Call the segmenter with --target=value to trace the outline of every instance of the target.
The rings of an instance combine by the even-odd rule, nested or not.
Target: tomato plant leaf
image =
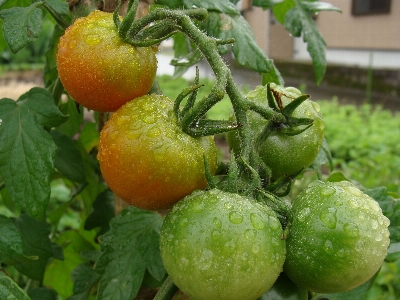
[[[49,175],[55,170],[53,162],[55,155],[56,147],[50,135],[43,127],[53,127],[61,124],[68,118],[62,114],[55,105],[50,93],[40,88],[33,88],[23,95],[16,101],[5,98],[0,100],[0,172],[11,198],[27,213],[38,220],[44,219],[50,193]]]
[[[58,299],[57,294],[55,290],[42,287],[38,288],[37,288],[30,290],[28,294],[31,300],[56,300]]]
[[[81,183],[85,181],[85,173],[82,156],[72,140],[67,136],[56,130],[51,131],[51,135],[57,147],[54,163],[57,170],[67,178],[73,181]]]
[[[49,230],[48,225],[44,222],[39,222],[27,215],[24,214],[13,220],[15,225],[19,232],[21,237],[21,244],[19,245],[26,256],[35,257],[31,262],[17,263],[14,265],[17,270],[23,274],[35,280],[41,280],[43,277],[48,259],[53,256],[53,251],[51,242],[49,238]]]
[[[42,17],[42,11],[34,4],[28,7],[14,7],[9,9],[5,9],[0,11],[0,18],[3,19],[3,31],[4,37],[10,49],[14,53],[16,53],[38,37],[41,31],[43,26]]]
[[[141,210],[132,206],[125,209],[110,222],[110,230],[104,235],[100,237],[100,243],[104,251],[94,267],[102,276],[99,284],[98,293],[98,299],[113,299],[117,300],[132,299],[135,297],[140,287],[145,274],[146,268],[155,279],[160,280],[164,277],[165,273],[159,250],[159,234],[163,219],[159,214],[153,212]]]
[[[275,5],[279,3],[281,3],[285,0],[253,0],[252,2],[253,6],[263,7],[261,8],[266,9],[272,8]]]
[[[232,3],[228,0],[221,0],[217,1],[211,0],[184,0],[184,6],[188,9],[190,9],[194,7],[204,8],[208,10],[209,11],[214,11],[227,14],[235,15],[239,15],[240,13],[234,4]]]
[[[56,13],[62,16],[68,16],[70,12],[69,10],[69,6],[67,1],[57,0],[44,0],[45,3]]]
[[[390,262],[394,262],[400,259],[400,243],[391,243],[388,249],[388,254],[385,260]]]
[[[257,300],[269,300],[273,299],[286,300],[308,300],[308,291],[298,286],[289,279],[286,274],[282,272],[270,290],[269,290],[262,296]]]
[[[386,187],[377,187],[379,188],[369,189],[363,190],[363,192],[370,196],[378,202],[381,208],[383,213],[390,221],[389,229],[391,242],[400,242],[400,199],[395,199],[389,195]]]
[[[73,294],[73,282],[71,278],[71,275],[74,269],[79,265],[86,261],[79,254],[83,251],[89,251],[94,250],[94,247],[87,241],[84,238],[78,231],[69,230],[61,233],[56,242],[61,245],[63,245],[64,261],[56,260],[51,261],[47,267],[43,282],[45,286],[50,286],[55,289],[60,296],[66,298]]]
[[[31,300],[29,296],[19,287],[17,283],[14,282],[10,277],[6,276],[1,272],[0,273],[0,299],[15,300]]]
[[[92,266],[88,263],[84,263],[76,267],[73,271],[71,276],[74,283],[73,291],[74,295],[67,299],[72,300],[86,300],[90,293],[93,286],[97,283],[100,278],[100,275],[94,271]]]
[[[302,34],[304,42],[308,43],[307,44],[307,49],[312,59],[317,84],[320,84],[324,76],[326,69],[326,64],[325,49],[326,43],[319,31],[317,26],[310,16],[309,12],[306,8],[301,5],[299,5],[286,12],[284,24],[286,29],[292,34],[297,37],[298,37]]]
[[[209,35],[222,39],[234,38],[236,41],[233,45],[232,49],[236,59],[241,65],[247,65],[254,70],[267,75],[268,77],[268,82],[274,82],[278,84],[283,84],[283,80],[279,72],[274,65],[272,60],[268,58],[262,49],[258,46],[253,32],[246,20],[240,15],[231,15],[213,12],[209,12],[209,17],[206,21],[202,23],[203,28],[207,31]]]
[[[325,11],[334,11],[341,12],[341,10],[330,3],[317,1],[313,2],[304,1],[300,4],[304,7],[310,11],[314,12]]]
[[[281,2],[273,6],[273,7],[272,11],[275,17],[278,21],[279,23],[284,24],[285,18],[286,13],[292,8],[296,6],[294,0],[285,0]]]
[[[85,230],[91,230],[97,227],[101,227],[100,231],[98,232],[97,236],[102,235],[108,231],[110,227],[109,228],[109,223],[111,219],[115,216],[114,207],[113,194],[111,190],[107,189],[98,195],[96,199],[93,204],[93,211],[88,217],[85,222],[84,227]]]
[[[174,43],[173,46],[175,59],[180,59],[190,54],[190,43],[186,36],[182,33],[178,33],[173,36]],[[176,66],[174,69],[174,78],[179,78],[187,71],[189,67],[187,66]]]

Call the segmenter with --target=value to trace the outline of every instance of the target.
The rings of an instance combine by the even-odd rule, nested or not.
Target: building
[[[326,55],[328,64],[338,64],[366,68],[371,64],[374,69],[400,69],[400,0],[325,0],[331,4],[341,9],[342,13],[331,11],[321,12],[314,16],[317,25],[327,44]],[[269,57],[275,60],[286,60],[309,61],[310,57],[307,51],[306,45],[301,38],[293,38],[280,23],[276,21],[270,10],[263,10],[258,7],[251,7],[251,0],[243,0],[238,3],[243,12],[244,16],[252,28],[259,44],[265,51]]]

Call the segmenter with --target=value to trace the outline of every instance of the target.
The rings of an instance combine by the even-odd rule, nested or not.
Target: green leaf
[[[394,262],[400,259],[400,243],[391,243],[389,247],[387,256],[385,260],[390,262]]]
[[[36,256],[30,257],[24,254],[22,247],[22,240],[21,233],[15,223],[13,218],[8,218],[4,216],[0,215],[0,262],[12,265],[16,263],[20,263],[29,262],[38,258]]]
[[[308,300],[308,291],[304,289],[299,287],[295,284],[287,277],[285,273],[282,272],[279,276],[277,280],[269,291],[259,298],[259,300],[274,300],[272,299],[281,300]]]
[[[104,251],[94,267],[102,276],[98,289],[98,299],[112,299],[117,300],[134,299],[141,285],[146,269],[155,279],[160,280],[164,277],[165,272],[160,255],[159,248],[159,233],[163,220],[161,216],[155,212],[145,211],[131,206],[125,209],[117,216],[112,220],[110,225],[111,229],[104,235],[100,237],[100,243]]]
[[[154,2],[155,4],[164,5],[168,7],[173,9],[174,8],[182,8],[183,6],[183,0],[155,0]]]
[[[217,1],[213,0],[184,0],[184,6],[188,9],[195,7],[208,9],[206,10],[211,11],[217,12],[234,15],[239,15],[240,13],[234,4],[227,0],[221,0]]]
[[[57,147],[56,155],[55,157],[54,164],[58,171],[64,175],[67,178],[73,181],[81,183],[85,181],[85,170],[83,164],[83,160],[79,150],[77,148],[72,140],[67,136],[56,130],[53,130],[51,133],[53,139]]]
[[[351,180],[345,176],[342,172],[335,172],[330,175],[330,176],[327,180],[327,181],[332,182],[349,181],[351,182]]]
[[[77,232],[72,230],[62,232],[56,241],[58,244],[63,245],[64,259],[63,261],[58,260],[54,260],[48,265],[43,282],[45,286],[53,288],[61,296],[66,298],[73,294],[73,282],[71,278],[71,275],[74,269],[79,265],[86,261],[79,254],[83,251],[89,251],[94,250],[94,247]]]
[[[173,36],[174,43],[173,46],[175,59],[179,59],[184,57],[188,55],[191,51],[190,46],[190,42],[188,38],[182,33],[178,33]],[[189,68],[188,66],[176,66],[174,70],[174,77],[176,78],[180,78]]]
[[[54,290],[42,287],[38,288],[37,288],[30,290],[28,294],[31,299],[32,300],[57,300],[57,294]]]
[[[6,276],[0,272],[0,299],[15,300],[31,300],[29,296],[10,278]]]
[[[84,229],[87,230],[91,230],[98,227],[102,227],[98,233],[97,236],[102,235],[108,231],[110,227],[109,224],[110,220],[115,216],[114,207],[114,195],[111,190],[107,189],[98,195],[96,199],[93,204],[93,211],[88,217],[85,222]]]
[[[378,202],[381,208],[383,213],[390,221],[389,230],[391,243],[396,243],[400,242],[400,199],[395,199],[391,196],[389,194],[386,187],[380,187],[372,189],[366,189],[362,191],[367,194]]]
[[[315,169],[322,174],[322,169],[320,168],[324,165],[329,164],[330,168],[330,171],[332,171],[334,166],[333,165],[333,161],[329,146],[325,138],[324,137],[321,148],[317,156],[314,161],[310,167],[311,169]]]
[[[95,284],[99,281],[100,275],[94,271],[90,263],[85,263],[78,266],[73,270],[72,275],[72,279],[74,283],[73,292],[75,293],[67,300],[86,300],[90,294],[91,290]]]
[[[14,7],[9,9],[5,9],[0,12],[0,18],[3,19],[3,31],[4,37],[10,49],[14,53],[16,53],[38,37],[41,31],[43,26],[42,17],[42,11],[38,8],[36,3],[28,7]]]
[[[38,220],[44,220],[46,210],[50,195],[49,175],[55,170],[53,162],[55,155],[56,147],[50,135],[44,127],[51,127],[59,125],[68,118],[61,114],[50,95],[45,89],[33,88],[19,98],[16,102],[6,98],[0,100],[0,174],[3,178],[11,198],[27,213]]]
[[[275,5],[283,2],[285,0],[253,0],[252,3],[253,6],[263,7],[261,8],[266,9],[272,8]]]
[[[301,5],[310,11],[314,12],[325,11],[332,11],[343,12],[338,8],[336,7],[331,4],[326,2],[322,2],[316,1],[314,2],[302,1]]]
[[[70,14],[68,2],[60,0],[44,0],[51,9],[56,13],[62,16],[67,16]]]
[[[85,122],[85,123],[81,132],[79,136],[79,139],[82,143],[87,152],[91,152],[93,148],[97,147],[99,140],[99,132],[98,127],[96,123],[89,122]]]
[[[256,40],[251,28],[245,19],[240,15],[230,15],[211,12],[208,19],[204,22],[202,24],[209,35],[222,39],[234,38],[236,41],[233,45],[233,52],[237,61],[242,65],[247,65],[254,70],[261,73],[265,73],[268,77],[270,82],[274,82],[278,84],[283,84],[283,80],[280,74],[274,65],[272,60],[268,58],[261,48],[257,44]]]
[[[66,103],[62,103],[59,108],[62,113],[69,116],[69,119],[64,123],[57,127],[57,131],[58,130],[71,138],[77,133],[81,130],[81,126],[83,122],[84,118],[84,114],[83,113],[79,113],[76,106],[76,103],[72,98],[68,97],[68,101]]]
[[[20,233],[22,242],[21,245],[24,255],[31,257],[36,257],[36,259],[30,262],[18,263],[14,265],[17,270],[23,274],[35,280],[42,280],[48,259],[53,256],[53,250],[51,242],[49,238],[49,230],[48,225],[44,222],[39,222],[27,215],[22,215],[18,218],[14,219],[14,223]]]
[[[278,21],[279,23],[284,24],[286,15],[289,10],[296,6],[294,0],[284,0],[284,1],[273,6],[273,10],[272,10],[275,17]]]
[[[326,45],[325,41],[321,35],[316,24],[312,19],[308,11],[305,7],[299,5],[289,10],[286,14],[284,23],[285,27],[292,35],[297,36],[303,35],[303,39],[307,44],[307,49],[312,59],[317,84],[320,84],[324,76],[326,70],[326,66],[325,49]]]

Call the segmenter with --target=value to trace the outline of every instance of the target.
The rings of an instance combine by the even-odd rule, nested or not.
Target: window
[[[353,0],[352,3],[352,14],[355,15],[359,15],[380,14],[386,14],[390,13],[391,0]]]

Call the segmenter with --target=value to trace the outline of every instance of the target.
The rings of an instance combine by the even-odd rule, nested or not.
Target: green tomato
[[[362,192],[351,183],[346,181],[334,183],[314,181],[295,198],[292,209],[294,215],[287,241],[287,256],[284,267],[285,272],[291,280],[300,286],[314,292],[329,293],[335,293],[349,290],[361,285],[368,280],[378,271],[386,256],[389,243],[388,219],[383,215],[381,209],[376,201]]]
[[[322,118],[318,104],[310,100],[306,100],[295,110],[292,116],[299,118],[307,118],[315,120],[313,125],[302,133],[294,136],[289,136],[282,133],[278,130],[273,132],[262,144],[258,152],[265,163],[272,171],[272,178],[277,178],[295,173],[303,168],[309,167],[316,157],[321,147],[324,136],[324,122]],[[271,83],[271,88],[280,94],[283,106],[287,105],[302,94],[297,88],[290,87],[284,88]],[[266,126],[267,121],[258,114],[252,111],[248,111],[248,121],[254,136],[258,136]],[[246,96],[248,100],[267,106],[267,86],[259,86]],[[237,131],[233,131],[227,134],[229,146],[233,149],[235,153],[239,153],[240,149],[239,137]]]
[[[283,230],[273,210],[242,196],[217,190],[197,191],[175,204],[165,218],[160,235],[160,248],[162,260],[169,275],[175,284],[187,295],[192,299],[247,300],[256,299],[267,291],[274,283],[282,270],[285,257],[285,242],[282,238]]]

